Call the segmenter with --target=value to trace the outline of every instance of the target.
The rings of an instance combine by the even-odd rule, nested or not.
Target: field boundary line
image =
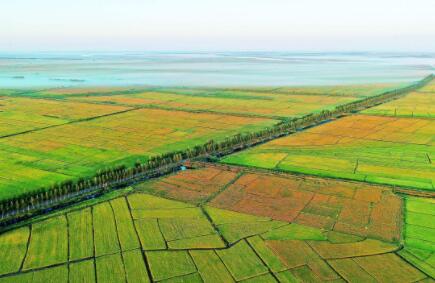
[[[268,269],[269,273],[276,281],[276,282],[280,282],[280,281],[276,276],[275,274],[269,266],[259,254],[256,250],[251,244],[247,238],[245,241],[249,247],[260,260],[264,266]],[[264,275],[264,274],[260,274],[260,275],[252,277],[250,278],[253,278]],[[254,237],[253,235],[252,237]],[[267,249],[269,249],[268,247]],[[266,274],[268,273],[264,273]],[[247,279],[249,279],[248,277]],[[278,259],[278,256],[277,257]]]
[[[65,201],[70,189],[76,189],[79,200],[84,191],[88,191],[93,188],[100,189],[102,193],[118,188],[121,184],[125,186],[132,182],[151,178],[157,175],[164,175],[176,167],[181,163],[194,158],[206,158],[212,156],[219,157],[261,144],[277,138],[286,136],[342,117],[348,113],[354,113],[396,99],[424,86],[434,79],[434,75],[432,74],[423,79],[404,87],[338,106],[332,110],[324,110],[318,113],[313,113],[287,122],[283,121],[271,127],[258,131],[235,135],[219,142],[213,140],[201,145],[181,151],[171,152],[158,156],[151,160],[132,168],[127,168],[123,166],[113,168],[97,174],[81,183],[71,183],[64,185],[50,187],[49,191],[53,194],[46,198],[50,200],[46,208],[56,208],[60,205],[60,201],[72,202],[72,198]],[[31,217],[30,210],[34,210],[34,214],[42,210],[43,206],[39,206],[35,209],[33,204],[30,208],[28,203],[31,197],[40,193],[36,191],[34,194],[18,197],[0,202],[1,214],[3,221],[3,226]],[[62,198],[55,198],[54,193],[61,194]],[[134,108],[123,111],[134,111],[138,109]],[[62,195],[61,190],[65,189],[66,193]],[[8,210],[15,207],[16,210]],[[164,169],[173,168],[166,171]]]
[[[69,221],[67,213],[65,213],[64,216],[66,221],[67,235],[67,265],[68,279],[68,283],[70,280],[69,281],[70,270],[70,263],[69,265],[70,259],[70,253],[71,255],[70,246],[70,230]]]
[[[142,245],[142,242],[139,236],[136,225],[136,222],[133,217],[132,212],[131,205],[129,201],[128,200],[127,194],[126,196],[124,196],[125,201],[126,201],[130,216],[137,239],[139,243],[139,247],[142,258],[148,275],[148,280],[149,278],[150,282],[154,282],[153,281],[151,273],[151,269],[149,265],[149,263]]]
[[[342,275],[331,266],[327,259],[322,258],[309,243],[309,241],[304,241],[307,246],[311,249],[313,253],[317,255],[319,259],[320,259],[332,270],[336,273],[339,277],[340,278],[347,282],[348,282]]]
[[[402,249],[400,250],[396,252],[395,251],[395,255],[399,257],[401,260],[405,262],[411,266],[412,266],[419,271],[429,278],[431,279],[432,278],[433,280],[433,277],[427,273],[422,269],[415,265],[400,254],[399,251],[403,250],[405,249]],[[423,278],[422,280],[424,280]]]
[[[365,255],[349,256],[344,257],[334,258],[323,259],[313,248],[309,242],[309,240],[301,240],[305,242],[322,260],[331,260],[348,259],[366,257],[379,255],[390,254],[394,254],[403,249],[404,248],[402,244],[397,245],[397,248],[393,250],[386,252],[382,252],[369,254]],[[376,239],[372,238],[365,238],[368,239],[374,240],[385,243],[393,244],[393,243]],[[351,243],[355,243],[364,241],[366,239],[359,241],[355,242],[351,242]]]
[[[374,139],[363,137],[352,137],[352,139],[359,140],[368,141],[379,142],[388,143],[399,144],[408,145],[427,146],[432,146],[430,145],[421,143],[403,142],[392,141],[384,140]],[[341,138],[349,138],[349,136],[339,135],[328,133],[312,133],[310,134],[315,134],[317,135],[334,137]],[[367,116],[372,116],[370,115],[364,115]],[[357,114],[360,115],[362,114]],[[303,147],[305,146],[300,146]]]
[[[283,161],[287,158],[289,154],[287,153],[285,153],[285,156],[280,160],[279,160],[273,168],[276,169],[274,168],[279,168],[279,167]]]
[[[194,165],[209,167],[207,166],[218,167],[220,166],[225,167],[232,167],[247,172],[256,173],[260,173],[277,177],[285,178],[290,176],[302,179],[306,177],[317,179],[317,178],[331,180],[340,181],[349,183],[360,184],[364,184],[376,187],[389,188],[395,193],[400,194],[420,197],[424,197],[435,198],[435,191],[421,190],[413,188],[405,187],[401,187],[397,185],[383,184],[363,181],[359,181],[354,179],[350,179],[335,177],[331,177],[308,174],[294,171],[286,171],[279,169],[271,169],[247,165],[241,166],[243,165],[231,164],[227,163],[223,164],[211,162],[203,161],[195,161],[191,163]]]
[[[77,95],[73,97],[73,100],[60,97],[32,97],[10,96],[16,98],[23,98],[39,100],[46,100],[62,102],[72,102],[89,104],[94,105],[116,106],[140,109],[154,109],[172,111],[176,111],[199,114],[203,113],[232,116],[238,117],[253,118],[271,119],[278,120],[288,120],[287,116],[264,115],[258,114],[254,114],[239,112],[228,112],[215,110],[211,110],[187,108],[181,108],[169,106],[165,106],[161,104],[152,104],[134,105],[126,103],[118,103],[114,104],[109,102],[92,100],[74,99],[83,97],[84,95]],[[121,93],[119,94],[106,95],[108,96],[112,96],[125,95],[129,93]],[[94,97],[107,96],[103,94],[99,95],[94,95]]]
[[[160,218],[156,217],[158,218],[154,218],[156,219],[157,226],[161,235],[164,240],[166,249],[164,250],[169,250],[168,242],[163,232],[162,231],[160,223]]]
[[[253,114],[238,112],[229,112],[213,110],[206,110],[186,108],[168,107],[156,104],[149,104],[151,105],[146,105],[140,106],[138,107],[145,109],[155,109],[171,111],[177,111],[198,114],[208,114],[217,115],[230,116],[246,118],[263,119],[280,120],[280,121],[284,120],[284,121],[289,119],[289,118],[285,116],[263,115]]]
[[[376,113],[362,113],[362,112],[358,114],[360,115],[367,116],[381,117],[407,119],[416,119],[433,121],[435,120],[435,116],[415,116],[402,115],[404,116],[398,115],[391,115]],[[366,108],[368,109],[372,108],[371,106],[370,108]]]
[[[201,204],[200,206],[199,206],[203,214],[210,223],[215,231],[219,236],[225,245],[225,248],[229,248],[231,245],[225,237],[224,237],[219,229],[212,219],[211,217],[206,210]]]
[[[28,134],[35,132],[42,131],[48,129],[59,127],[67,125],[73,124],[90,121],[97,119],[115,115],[121,114],[132,111],[138,110],[141,108],[129,108],[131,109],[127,109],[115,112],[105,114],[97,116],[89,117],[75,120],[64,123],[54,125],[50,125],[48,126],[15,133],[0,136],[0,139],[4,139],[16,136]]]
[[[28,225],[29,233],[29,234],[27,242],[25,254],[23,258],[18,272],[22,272],[23,270],[24,264],[26,259],[28,255],[29,249],[31,238],[33,227],[33,226],[32,224]]]
[[[359,160],[357,157],[353,172],[354,175],[358,169],[359,164]]]
[[[150,282],[165,282],[167,280],[171,280],[170,283],[173,279],[180,278],[194,274],[196,274],[200,275],[199,273],[197,268],[194,262],[193,262],[196,269],[196,271],[181,275],[177,275],[167,278],[157,281],[154,280]],[[177,282],[185,282],[183,281],[174,281]],[[190,255],[188,252],[188,256],[190,257]],[[202,277],[200,276],[201,278],[202,280]]]
[[[96,257],[95,237],[94,219],[94,207],[93,204],[90,208],[90,212],[92,221],[92,231],[93,255],[93,264],[95,276],[96,283],[98,282],[97,275]]]
[[[242,171],[240,172],[238,172],[236,176],[226,184],[223,186],[217,191],[212,194],[203,201],[202,201],[200,205],[202,205],[207,204],[211,202],[217,197],[240,179],[245,173]]]
[[[124,256],[124,251],[120,241],[118,225],[116,215],[115,217],[115,212],[112,203],[112,201],[108,201],[109,204],[111,209],[114,221],[116,232],[116,234],[120,251],[120,255],[122,263],[122,267],[124,271],[124,277],[126,283],[127,281],[127,277],[125,265]]]
[[[167,242],[169,243],[182,240],[189,240],[203,237],[208,236],[217,235],[214,233],[207,233],[209,234],[204,234],[196,236],[180,238],[181,239],[168,240]],[[182,250],[184,249],[173,248],[169,248],[168,246],[168,250]],[[206,249],[215,249],[213,248],[203,248]],[[184,248],[185,250],[189,250],[189,248]]]
[[[96,259],[108,256],[117,255],[121,253],[121,251],[116,251],[118,252],[113,252],[97,256],[84,257],[79,259],[71,260],[70,262],[66,261],[58,263],[51,264],[46,266],[39,267],[35,267],[28,269],[27,269],[20,271],[3,274],[0,275],[0,279],[2,278],[14,276],[22,274],[34,272],[52,268],[61,266],[65,265],[78,263],[90,260],[94,260],[94,264],[96,267]],[[141,250],[140,246],[139,248],[135,248],[127,250],[124,252],[134,251],[139,250],[137,251],[141,251]],[[160,251],[168,251],[166,250],[157,250]],[[93,272],[96,272],[96,268],[95,266],[95,271]]]

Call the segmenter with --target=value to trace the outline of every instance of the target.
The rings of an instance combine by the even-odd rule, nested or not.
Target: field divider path
[[[264,266],[268,269],[269,273],[276,281],[276,282],[280,282],[280,281],[272,270],[269,266],[260,255],[248,240],[245,240],[245,241],[249,247],[260,260]]]
[[[192,274],[198,273],[199,275],[199,269],[193,257],[189,251],[187,250],[186,252],[188,256],[193,264],[196,270],[195,272],[191,273]]]
[[[337,270],[333,268],[328,261],[328,260],[322,258],[315,250],[310,244],[309,241],[306,241],[307,246],[311,249],[311,251],[322,259],[324,263],[336,273],[339,277],[347,282],[349,282],[344,278],[343,278]],[[354,257],[353,258],[354,258],[358,257],[356,256]],[[349,257],[351,258],[353,257]]]
[[[426,271],[421,268],[420,268],[413,263],[411,262],[400,254],[401,253],[396,252],[395,253],[398,257],[409,265],[414,267],[429,278],[432,278],[433,279],[431,275],[426,272]],[[401,250],[400,248],[399,252]],[[402,248],[403,250],[403,247]]]
[[[54,97],[26,97],[26,98],[38,100],[46,100],[66,102],[71,102],[71,101],[89,104],[95,105],[118,106],[138,109],[154,109],[172,111],[177,111],[189,113],[200,114],[208,114],[225,115],[238,117],[249,118],[257,118],[281,120],[288,120],[289,118],[284,116],[268,115],[253,114],[249,113],[237,112],[230,112],[224,111],[199,109],[185,108],[174,107],[157,104],[151,104],[135,105],[124,103],[118,103],[114,104],[109,102],[96,101],[79,99],[77,100],[70,100],[62,98]],[[69,122],[58,125],[53,126],[58,126],[62,125],[69,124]],[[43,130],[44,128],[38,128],[38,130]],[[19,96],[10,96],[13,97],[21,97]],[[46,128],[50,128],[52,126],[46,127]],[[116,94],[119,95],[124,95],[122,94]]]
[[[143,260],[147,271],[149,282],[153,282],[153,280],[151,274],[151,270],[148,259],[146,256],[145,251],[143,247],[142,242],[140,239],[137,229],[136,224],[137,226],[135,219],[134,221],[131,205],[126,196],[124,196],[125,202],[126,200],[128,210],[132,221],[133,222],[133,226],[137,239],[138,240],[142,257]]]
[[[192,166],[205,167],[219,168],[223,168],[232,167],[245,172],[243,173],[261,173],[274,176],[280,176],[285,177],[290,176],[294,176],[302,178],[305,176],[310,177],[317,177],[319,176],[296,172],[290,172],[274,168],[272,169],[250,166],[244,166],[232,164],[221,164],[212,162],[204,161],[191,161]],[[386,184],[380,184],[370,183],[370,185],[378,187],[387,187],[392,189],[396,193],[413,196],[435,198],[435,192],[431,191],[425,191],[416,189],[406,188],[402,188],[397,186]],[[367,182],[350,179],[345,179],[343,178],[322,176],[321,178],[331,180],[340,180],[352,183],[359,184],[367,184]]]
[[[161,251],[186,251],[194,264],[197,271],[184,275],[190,275],[198,272],[198,267],[190,251],[199,250],[206,250],[215,252],[221,250],[225,250],[230,248],[243,241],[247,243],[248,246],[259,259],[266,268],[268,273],[264,273],[247,278],[245,279],[253,279],[268,274],[278,281],[277,275],[278,271],[273,272],[273,267],[269,266],[267,262],[256,249],[249,239],[255,237],[260,237],[265,232],[260,232],[257,234],[243,237],[232,243],[220,248],[196,248],[172,249],[167,247],[164,249],[155,250],[156,252]],[[98,258],[105,257],[109,255],[122,255],[126,250],[122,250],[98,256],[90,256],[70,261],[69,256],[67,261],[46,266],[0,275],[0,279],[7,278],[15,276],[63,266],[69,269],[71,264],[79,263],[84,261],[93,260],[94,264]],[[329,260],[342,259],[348,259],[361,258],[378,255],[391,254],[398,255],[397,252],[404,248],[401,246],[387,252],[380,252],[362,255],[329,257],[321,256],[310,242],[310,240],[298,240],[305,242],[313,252],[319,256],[331,270],[335,272],[339,277],[342,274],[330,265]],[[151,277],[151,272],[148,268],[146,260],[146,255],[143,249],[140,241],[140,247],[131,249],[131,251],[141,251],[145,266],[146,266],[150,282],[155,282]],[[134,194],[138,194],[138,192],[131,191],[121,197],[120,198],[127,202],[127,206],[128,211],[127,215],[133,219],[133,214],[132,209],[128,200],[128,196]],[[110,204],[113,215],[115,215],[115,204],[112,204],[111,200],[105,200]],[[119,247],[121,247],[119,230],[117,225],[115,232],[117,234]],[[405,259],[403,259],[408,265],[412,266],[421,271],[420,269]],[[221,257],[217,255],[221,263],[228,269],[227,265],[223,262]],[[134,225],[136,236],[139,239],[139,235]],[[172,278],[181,278],[185,276],[173,276]],[[125,267],[124,268],[125,279],[127,275]],[[283,226],[279,226],[270,230],[278,229]],[[210,223],[214,224],[213,220],[209,219]],[[204,209],[202,205],[199,205],[199,208]],[[423,273],[430,278],[424,271]],[[68,214],[66,212],[61,215]],[[93,204],[92,207],[98,204]],[[91,219],[94,219],[92,214]]]
[[[64,216],[66,220],[67,238],[67,263],[68,277],[68,281],[69,283],[70,266],[70,251],[70,230],[69,221],[67,213],[65,213]]]
[[[43,130],[54,128],[70,124],[77,122],[75,121],[69,121],[69,122],[53,125],[46,126],[20,132],[18,132],[1,136],[0,135],[0,139],[2,139],[17,136],[32,133],[37,132]]]
[[[95,277],[96,282],[98,282],[97,276],[97,272],[96,259],[95,261],[96,255],[95,237],[94,222],[94,206],[91,206],[90,208],[92,227],[92,235],[93,243],[92,241],[93,247],[93,265]]]
[[[126,273],[125,263],[124,256],[124,252],[123,248],[121,244],[120,238],[119,236],[120,232],[118,228],[117,218],[115,214],[115,210],[114,209],[111,201],[108,201],[109,204],[112,211],[114,222],[115,226],[116,234],[117,239],[120,250],[120,255],[122,263],[122,267],[124,271],[124,277],[126,282],[127,282]]]
[[[221,188],[212,194],[203,201],[202,200],[201,205],[206,204],[210,202],[232,185],[240,179],[244,174],[244,173],[245,172],[241,171],[229,182],[226,184]]]
[[[163,238],[165,243],[165,248],[166,246],[165,250],[168,250],[169,248],[168,244],[168,240],[166,239],[165,235],[162,231],[160,222],[160,218],[156,218],[157,226],[158,229],[160,233]]]
[[[0,139],[3,139],[16,136],[28,134],[44,130],[63,126],[73,124],[90,121],[101,118],[117,115],[141,109],[139,108],[132,108],[128,109],[115,112],[105,114],[97,116],[89,117],[75,120],[64,123],[53,125],[48,126],[34,129],[16,133],[0,136]]]
[[[288,118],[283,116],[267,115],[262,115],[245,113],[237,112],[231,112],[212,110],[191,109],[189,108],[181,108],[165,106],[157,105],[144,105],[142,106],[138,106],[139,108],[146,109],[155,109],[171,111],[178,111],[197,114],[208,114],[225,115],[246,118],[256,118],[280,120],[288,120]],[[128,105],[121,105],[124,106],[128,107]]]
[[[159,161],[163,166],[176,168],[179,164],[189,160],[213,156],[219,157],[233,153],[248,148],[316,126],[323,124],[334,119],[338,119],[344,116],[348,113],[355,113],[374,106],[396,99],[424,86],[435,78],[432,74],[415,83],[405,87],[366,98],[336,107],[333,111],[325,110],[319,113],[312,114],[293,120],[287,122],[283,121],[270,128],[251,133],[236,135],[218,143],[213,140],[202,145],[195,146],[195,149],[188,149],[184,151],[167,153],[161,156]],[[36,205],[38,208],[34,210],[35,204],[30,207],[28,203],[31,195],[18,199],[7,200],[0,204],[3,226],[19,221],[22,219],[29,218],[30,210],[45,213],[42,208],[46,209],[47,207]],[[158,171],[154,174],[147,171],[135,171],[135,168],[123,168],[124,177],[120,179],[118,177],[106,176],[102,184],[96,187],[103,188],[102,193],[115,189],[122,184],[127,185],[139,180],[141,175],[146,175],[147,179],[169,173],[175,170],[162,170],[161,167],[144,167]],[[15,210],[9,211],[4,207],[19,207]],[[80,195],[81,190],[89,189],[89,187],[77,189],[77,194]],[[50,202],[49,207],[57,207],[59,203],[54,204]],[[120,111],[122,112],[135,111],[137,108]],[[61,200],[65,202],[65,196],[60,197],[55,202]],[[107,114],[108,115],[116,115],[120,112]],[[98,119],[96,117],[83,120]],[[23,208],[20,207],[20,203],[24,204]],[[20,215],[24,212],[28,215]],[[69,194],[67,189],[65,195]]]
[[[200,206],[199,206],[202,212],[206,218],[210,223],[215,231],[219,236],[224,243],[225,245],[225,247],[230,247],[231,245],[228,241],[221,233],[217,226],[213,221],[211,217],[201,204]]]
[[[5,278],[11,277],[28,273],[36,272],[62,266],[88,261],[93,260],[95,266],[96,259],[113,255],[122,254],[122,251],[120,251],[97,256],[92,256],[73,260],[59,263],[57,263],[46,266],[28,269],[21,271],[14,272],[0,275],[0,279]],[[263,265],[267,268],[270,274],[276,279],[276,277],[274,273],[262,258],[256,251],[248,241],[249,238],[256,237],[251,235],[242,238],[232,243],[225,247],[219,248],[196,248],[176,249],[175,251],[187,251],[191,258],[189,251],[202,250],[207,251],[211,251],[226,250],[234,246],[243,241],[248,244],[249,247],[261,261]],[[401,259],[402,259],[410,265],[414,266],[396,252],[400,251],[404,247],[402,246],[397,248],[397,250],[388,252],[357,256],[341,257],[336,259],[342,259],[363,258],[369,256],[389,254],[394,254],[399,255]],[[150,281],[151,282],[155,282],[151,276],[151,272],[146,260],[145,262]],[[129,250],[134,251],[136,250],[141,251],[142,255],[146,258],[144,250],[140,247]],[[152,252],[166,251],[170,251],[172,249],[157,249]],[[312,249],[314,253],[318,254],[311,246],[307,241],[308,246]],[[218,257],[222,263],[226,266],[218,254]],[[425,273],[429,278],[431,277]],[[324,261],[327,262],[326,258]],[[336,270],[331,267],[334,271]],[[196,264],[195,265],[198,272]]]
[[[258,118],[267,119],[284,120],[288,120],[289,118],[284,116],[268,115],[253,114],[240,112],[232,112],[212,110],[185,108],[166,106],[155,104],[134,105],[123,103],[118,103],[114,104],[106,102],[93,101],[83,100],[77,100],[78,102],[97,105],[105,105],[114,106],[112,105],[127,107],[134,107],[138,109],[154,109],[170,111],[176,111],[189,113],[200,114],[207,114],[224,115],[237,117],[248,118]]]
[[[276,164],[275,167],[279,167],[282,163],[288,156],[288,154],[286,154],[282,159],[281,157],[281,161],[280,159]]]
[[[428,144],[422,143],[407,142],[399,141],[392,141],[377,139],[364,137],[360,137],[356,138],[356,137],[353,139],[358,140],[369,141],[386,143],[397,144],[413,145],[424,146],[429,146]],[[314,134],[319,135],[329,137],[346,138],[348,136],[332,134],[328,133],[316,133]]]
[[[212,162],[204,161],[191,161],[192,166],[205,167],[223,168],[232,167],[245,172],[243,173],[261,173],[276,176],[280,176],[284,177],[290,176],[294,176],[302,178],[305,176],[310,177],[319,177],[314,175],[297,172],[290,172],[274,168],[272,169],[250,166],[244,166],[232,164],[231,165],[225,164],[221,164]],[[391,188],[394,193],[398,194],[414,196],[418,197],[422,197],[435,198],[435,192],[433,191],[421,190],[409,188],[402,188],[394,185],[384,184],[369,183],[370,185],[380,187],[386,187]],[[323,179],[334,180],[339,180],[357,184],[367,184],[368,182],[351,179],[347,179],[343,178],[322,176]]]
[[[32,225],[29,225],[29,235],[27,241],[26,247],[26,251],[23,257],[21,264],[19,268],[19,272],[21,272],[23,269],[26,258],[28,254],[31,238],[32,232]]]
[[[354,175],[356,172],[357,172],[359,164],[359,160],[357,158],[353,172]]]
[[[364,115],[376,117],[388,117],[392,118],[409,119],[417,119],[430,121],[434,121],[435,119],[435,117],[419,116],[401,116],[396,114],[392,115],[375,113],[365,113],[361,114]]]
[[[94,260],[94,265],[95,263],[97,258],[105,257],[113,255],[117,255],[121,253],[119,250],[118,252],[114,252],[105,254],[103,255],[86,257],[69,261],[62,262],[49,265],[46,266],[27,269],[21,271],[10,273],[0,275],[0,279],[17,275],[39,271],[49,269],[56,267],[72,264],[78,263],[90,260]],[[127,251],[133,251],[140,250],[140,248],[136,248],[132,249]],[[95,273],[96,271],[96,266],[95,268]]]

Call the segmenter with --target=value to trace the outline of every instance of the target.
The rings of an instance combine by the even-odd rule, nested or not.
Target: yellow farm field
[[[435,88],[432,92],[426,92],[422,91],[414,92],[402,98],[365,110],[363,113],[367,114],[389,116],[412,117],[427,117],[431,118],[435,117]]]
[[[351,116],[283,138],[262,145],[224,158],[222,162],[266,168],[275,168],[280,170],[325,176],[357,180],[383,184],[397,185],[419,189],[434,190],[435,178],[433,160],[435,156],[435,121],[427,119],[385,117],[361,115]],[[271,159],[269,155],[279,155],[278,159]]]
[[[374,85],[347,86],[336,89],[332,87],[300,88],[258,89],[188,89],[180,88],[158,89],[129,94],[122,94],[122,90],[118,95],[90,95],[85,97],[81,96],[71,96],[72,99],[81,101],[116,104],[131,106],[155,106],[176,109],[209,111],[221,113],[251,115],[266,117],[296,117],[327,109],[365,97],[377,94],[390,89],[394,85],[381,85]]]
[[[103,200],[98,204],[70,208],[45,217],[0,235],[0,245],[8,250],[20,249],[20,258],[0,257],[0,270],[0,282],[151,282],[246,282],[310,282],[344,281],[355,282],[387,282],[388,275],[400,282],[417,282],[431,278],[423,270],[400,258],[396,253],[399,247],[396,243],[325,230],[300,224],[274,221],[267,217],[260,217],[207,206],[196,206],[178,201],[165,199],[141,193],[131,192],[110,201]],[[96,249],[101,244],[102,236],[121,241],[120,249],[104,255],[81,255],[73,260],[68,260],[67,254],[82,244],[74,240],[81,237],[91,238],[94,231]],[[126,203],[130,205],[115,205],[115,214],[122,215],[123,221],[115,221],[115,227],[107,230],[95,221],[92,228],[85,231],[66,224],[69,216],[92,212],[113,223],[111,205]],[[368,191],[352,191],[358,199],[377,196]],[[122,239],[134,239],[141,245],[123,246]],[[127,231],[119,226],[124,220],[134,224]],[[22,234],[19,243],[10,240],[12,235]],[[20,268],[21,258],[25,258],[24,270]],[[97,236],[96,231],[102,232]]]
[[[112,113],[123,111],[129,108],[123,106],[109,105],[102,105],[85,103],[70,101],[63,101],[40,99],[9,97],[0,97],[0,137],[37,129],[66,123],[72,121],[105,115]]]
[[[99,169],[118,164],[132,165],[137,161],[144,161],[150,156],[162,153],[185,149],[198,144],[202,144],[211,139],[217,140],[240,133],[254,131],[276,124],[275,120],[259,118],[247,118],[223,115],[209,114],[196,114],[184,112],[146,109],[139,109],[90,120],[73,123],[6,138],[0,139],[0,198],[15,196],[28,191],[52,184],[62,180],[92,175]]]

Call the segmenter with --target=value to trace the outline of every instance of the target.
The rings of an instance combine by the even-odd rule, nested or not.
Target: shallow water
[[[104,53],[0,53],[0,88],[54,87],[63,86],[122,86],[145,85],[168,86],[276,86],[349,84],[379,82],[406,82],[416,80],[435,71],[435,53],[318,53],[250,52],[188,53],[184,52]]]

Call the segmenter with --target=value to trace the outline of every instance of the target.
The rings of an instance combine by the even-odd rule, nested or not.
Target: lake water
[[[380,82],[406,82],[416,80],[435,71],[435,53],[302,53],[270,52],[226,52],[204,53],[172,52],[116,53],[77,53],[0,53],[0,88],[54,87],[65,86],[220,86],[269,86],[326,85]]]

